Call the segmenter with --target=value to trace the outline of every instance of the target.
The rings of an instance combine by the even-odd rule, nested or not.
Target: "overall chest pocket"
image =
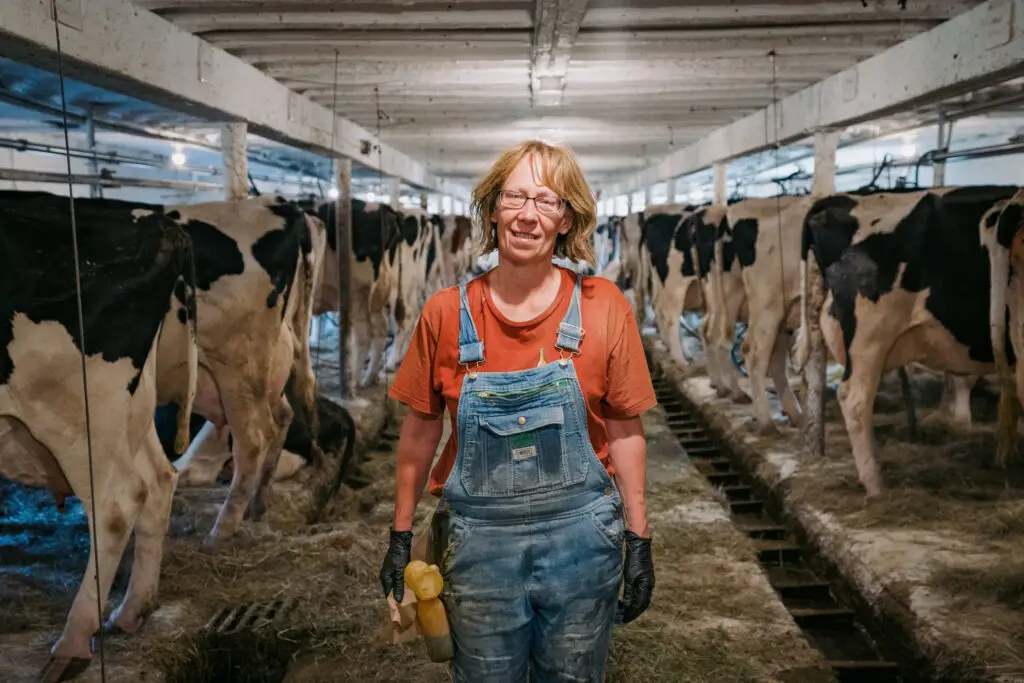
[[[580,482],[585,478],[587,462],[582,453],[570,452],[567,446],[565,415],[562,405],[517,410],[495,415],[482,415],[478,417],[476,454],[463,473],[463,484],[472,495],[497,497],[526,494],[555,489]]]

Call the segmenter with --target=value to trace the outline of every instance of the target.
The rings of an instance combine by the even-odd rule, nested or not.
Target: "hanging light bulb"
[[[334,187],[330,187],[327,193],[328,198],[332,200],[337,200],[340,194],[338,188]]]
[[[171,156],[171,161],[174,166],[183,167],[187,162],[187,158],[181,146],[176,144],[174,147],[174,151]]]

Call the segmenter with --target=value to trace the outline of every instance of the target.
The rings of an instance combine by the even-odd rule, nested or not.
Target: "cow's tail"
[[[800,276],[801,280],[800,299],[801,323],[797,333],[791,363],[795,373],[802,374],[809,356],[809,341],[807,332],[808,322],[810,318],[809,305],[809,262],[808,255],[804,254],[801,260]]]
[[[1015,217],[1019,219],[1020,205],[1009,203],[1001,212],[994,236],[988,240],[990,264],[990,330],[994,359],[999,380],[1000,392],[998,415],[996,463],[1004,467],[1016,441],[1016,428],[1021,409],[1015,378],[1010,368],[1006,350],[1007,304],[1012,237],[1023,225],[1011,225]],[[985,233],[983,220],[979,229]],[[982,242],[986,243],[986,236],[982,233]],[[1017,206],[1017,210],[1011,210],[1012,206]]]
[[[198,350],[196,270],[192,239],[182,228],[176,226],[177,238],[177,246],[183,255],[179,276],[184,282],[186,289],[183,305],[187,316],[185,342],[185,372],[177,373],[182,385],[177,392],[178,411],[174,449],[178,456],[186,452],[191,441],[191,420],[194,402],[197,390],[198,372]]]
[[[803,376],[805,413],[805,444],[812,454],[818,456],[824,456],[825,417],[824,406],[827,360],[820,323],[825,297],[825,281],[818,262],[812,250],[813,236],[810,225],[816,207],[812,206],[804,219],[801,242],[801,324],[797,339],[795,355],[791,360],[795,371]]]
[[[295,303],[290,322],[293,339],[293,372],[294,390],[309,418],[310,429],[314,443],[319,433],[319,417],[317,407],[316,379],[312,364],[309,330],[312,324],[314,300],[322,274],[326,248],[326,233],[318,234],[316,227],[322,221],[303,215],[303,222],[297,229],[307,231],[311,242],[311,249],[309,255],[303,254],[300,247],[297,255],[299,266],[296,271],[295,294]]]

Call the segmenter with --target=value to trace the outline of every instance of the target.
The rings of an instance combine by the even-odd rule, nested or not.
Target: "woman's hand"
[[[635,619],[648,608],[652,597],[655,580],[653,561],[651,550],[651,538],[642,538],[631,531],[626,531],[625,536],[626,554],[623,572],[623,596],[619,603],[620,622],[624,624]]]
[[[404,597],[404,571],[410,560],[413,535],[411,531],[396,531],[392,528],[389,533],[389,547],[380,571],[379,576],[385,597],[392,592],[396,603],[400,605]]]
[[[379,576],[385,596],[392,591],[397,604],[404,598],[404,570],[410,560],[413,535],[412,528],[413,513],[423,493],[442,432],[444,415],[433,416],[410,408],[402,424],[397,451],[395,504],[394,524],[389,532],[389,547],[384,559]]]
[[[628,623],[636,618],[647,609],[651,601],[655,580],[649,527],[646,512],[645,488],[646,466],[646,444],[643,426],[640,416],[625,420],[608,419],[606,423],[609,437],[609,455],[616,472],[615,478],[623,501],[628,529],[625,533],[626,554],[623,570],[623,596],[619,603],[619,613],[617,621]]]

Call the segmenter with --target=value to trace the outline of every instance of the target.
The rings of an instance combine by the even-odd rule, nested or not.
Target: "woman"
[[[380,576],[384,592],[400,603],[404,594],[403,573],[411,552],[413,513],[429,477],[430,492],[440,498],[432,521],[428,561],[440,565],[454,648],[452,671],[456,682],[603,681],[620,583],[624,584],[617,617],[625,624],[647,609],[655,583],[645,502],[645,438],[639,415],[657,404],[632,307],[611,281],[582,277],[551,262],[555,256],[593,262],[590,240],[595,226],[595,204],[579,165],[567,150],[530,140],[504,153],[474,190],[473,207],[484,229],[483,251],[497,250],[499,266],[467,283],[438,292],[426,303],[389,395],[409,406],[398,444],[394,525]],[[452,418],[452,435],[431,473],[446,406]]]

